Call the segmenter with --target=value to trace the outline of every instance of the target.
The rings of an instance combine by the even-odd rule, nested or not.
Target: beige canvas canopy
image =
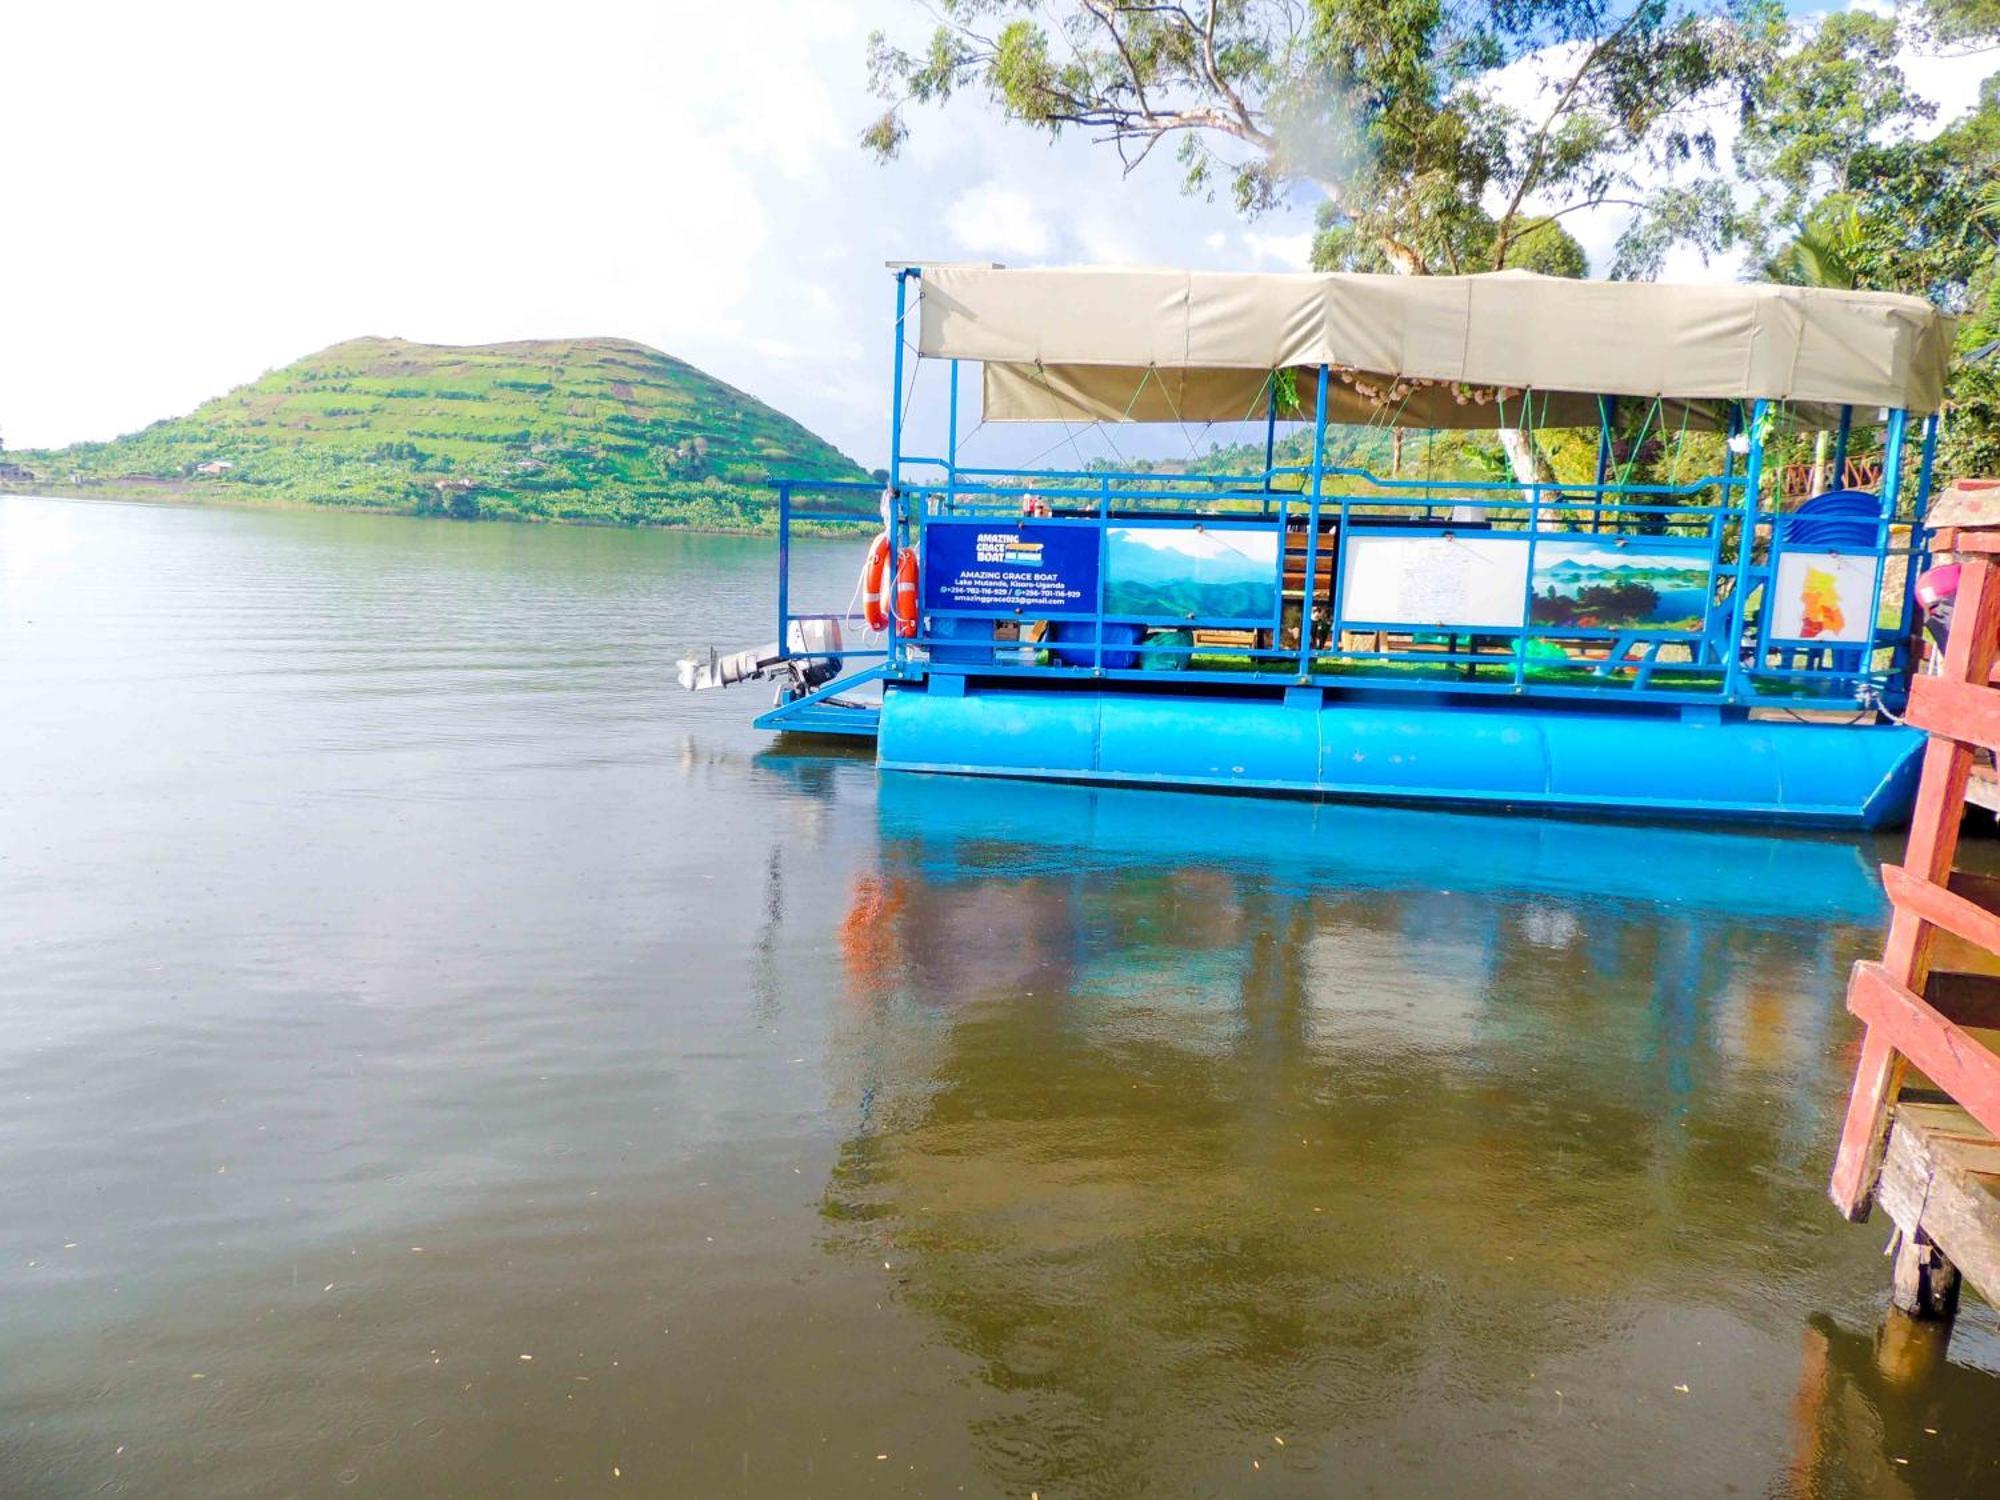
[[[1831,422],[1838,406],[1905,408],[1922,415],[1940,407],[1951,342],[1951,320],[1918,297],[1755,284],[1669,284],[1570,280],[1517,271],[1458,277],[1410,277],[1345,273],[1275,274],[1128,269],[926,266],[921,272],[920,354],[983,363],[985,420],[1243,421],[1266,415],[1275,371],[1295,371],[1297,393],[1309,417],[1318,365],[1333,367],[1331,419],[1419,427],[1477,427],[1528,420],[1538,426],[1595,425],[1598,395],[1661,401],[1704,426],[1720,400],[1788,401],[1805,422]]]

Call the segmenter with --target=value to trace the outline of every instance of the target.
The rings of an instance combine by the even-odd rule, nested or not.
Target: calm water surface
[[[747,727],[760,690],[690,698],[671,684],[678,653],[767,635],[770,547],[761,541],[0,499],[0,1496],[348,1496],[1915,1495],[2000,1494],[2000,1340],[1990,1311],[1970,1304],[1949,1347],[1881,1337],[1884,1229],[1842,1225],[1822,1189],[1855,1035],[1837,1000],[1846,964],[1879,941],[1870,849],[1844,842],[889,777],[855,754],[779,748]],[[844,603],[858,547],[804,548],[827,602]]]

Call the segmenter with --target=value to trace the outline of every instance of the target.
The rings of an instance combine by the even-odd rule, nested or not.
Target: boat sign
[[[1039,523],[995,524],[991,519],[959,521],[932,516],[925,524],[924,608],[929,611],[1018,609],[1038,616],[1095,613],[1099,573],[1099,532],[1095,526]]]

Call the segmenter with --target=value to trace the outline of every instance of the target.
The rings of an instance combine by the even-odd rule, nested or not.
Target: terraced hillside
[[[5,455],[34,480],[15,475],[5,487],[141,493],[152,487],[191,499],[265,499],[471,517],[732,528],[765,523],[773,496],[758,485],[773,473],[862,480],[860,467],[792,419],[694,367],[634,341],[606,338],[448,347],[366,337],[332,346],[175,417],[112,441]]]

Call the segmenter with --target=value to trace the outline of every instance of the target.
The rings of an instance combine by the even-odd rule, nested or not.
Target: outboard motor
[[[793,619],[787,629],[787,651],[774,642],[720,656],[712,647],[705,658],[684,658],[678,663],[677,676],[682,688],[691,691],[730,687],[746,681],[779,678],[777,701],[785,702],[837,678],[842,670],[840,620],[834,616],[815,616]]]

